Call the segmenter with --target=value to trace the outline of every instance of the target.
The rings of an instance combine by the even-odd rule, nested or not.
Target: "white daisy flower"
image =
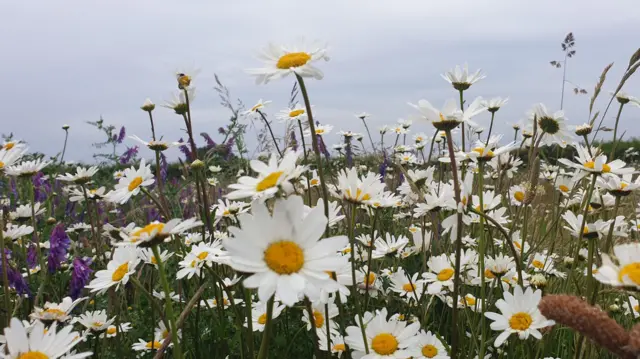
[[[378,196],[384,190],[385,185],[381,180],[380,175],[369,171],[362,179],[359,177],[356,169],[352,167],[339,172],[338,177],[338,184],[336,190],[337,197],[340,197],[347,201],[354,203],[362,203]]]
[[[225,219],[235,221],[235,217],[239,215],[248,211],[250,204],[245,202],[241,202],[231,201],[224,199],[218,199],[218,204],[213,205],[210,207],[210,211],[215,213],[215,219],[214,224],[218,225],[217,224],[220,220]]]
[[[267,303],[263,302],[259,302],[257,303],[253,303],[251,313],[252,311],[252,328],[254,332],[263,332],[267,321]],[[279,317],[279,316],[285,308],[285,305],[281,305],[276,301],[273,306],[272,316],[271,321]],[[247,327],[247,323],[245,321],[244,326]]]
[[[108,318],[105,310],[100,310],[102,311],[85,312],[75,319],[75,322],[82,324],[85,328],[93,332],[101,332],[107,330],[110,325],[112,324],[115,319],[115,316],[110,319]]]
[[[146,341],[142,339],[138,339],[138,342],[137,342],[132,345],[132,349],[136,351],[152,351],[157,350],[162,346],[162,342],[155,339],[151,341]]]
[[[153,253],[153,250],[150,248],[138,248],[138,255],[145,264],[149,264],[157,268],[158,260]],[[163,250],[165,251],[160,252],[160,258],[162,263],[166,263],[169,258],[173,256],[173,254],[167,250]]]
[[[155,182],[154,175],[150,169],[150,165],[146,165],[145,160],[142,158],[138,169],[132,167],[124,170],[123,175],[120,179],[114,190],[107,193],[107,199],[111,202],[122,204],[126,203],[132,196],[136,195],[140,192],[142,187],[147,187],[151,185]]]
[[[94,353],[90,352],[85,352],[77,354],[70,354],[71,349],[80,342],[82,341],[81,334],[73,331],[73,326],[69,325],[58,331],[56,323],[54,323],[47,329],[42,322],[37,321],[28,332],[21,321],[12,317],[9,327],[4,329],[6,344],[3,358],[12,359],[55,359],[63,357],[67,359],[77,359],[89,357]]]
[[[203,223],[194,217],[186,220],[175,218],[166,223],[162,223],[158,221],[153,222],[143,227],[134,228],[129,234],[120,233],[124,242],[117,243],[117,245],[131,245],[145,247],[149,247],[155,244],[162,243],[172,235],[179,235],[189,230],[203,225]]]
[[[485,78],[487,76],[483,74],[481,69],[478,69],[475,73],[469,74],[468,64],[465,64],[462,68],[458,65],[453,69],[448,71],[444,74],[441,75],[443,79],[450,83],[456,90],[463,91],[469,88],[473,84],[480,80]]]
[[[15,211],[9,212],[9,216],[12,220],[21,221],[31,220],[33,213],[37,217],[45,212],[46,208],[42,207],[40,202],[33,203],[33,209],[31,204],[29,205],[21,205],[17,207]]]
[[[313,299],[319,294],[320,289],[333,281],[326,272],[339,270],[347,263],[347,259],[339,255],[338,251],[349,241],[343,236],[320,239],[325,230],[327,219],[324,215],[322,207],[316,207],[303,219],[300,214],[305,212],[302,197],[292,196],[285,200],[276,200],[272,216],[264,204],[254,202],[252,206],[252,216],[240,218],[240,228],[230,226],[229,230],[233,238],[224,240],[224,245],[230,256],[230,266],[239,272],[254,273],[243,281],[243,285],[248,288],[257,288],[260,299],[265,302],[275,293],[287,306],[291,306],[297,302],[302,294]]]
[[[69,201],[74,202],[78,202],[82,203],[85,199],[85,194],[84,190],[80,187],[74,186],[69,186],[64,188],[64,191],[68,193],[69,197]],[[102,200],[105,196],[105,191],[106,191],[105,187],[101,187],[96,189],[87,189],[86,195],[89,200]]]
[[[579,144],[576,145],[577,156],[574,157],[575,162],[565,158],[558,159],[559,162],[577,170],[574,175],[573,181],[576,182],[591,173],[607,177],[614,175],[621,175],[634,173],[634,169],[625,167],[626,163],[620,160],[615,160],[607,163],[607,156],[599,154],[597,148],[591,148],[592,156],[588,149]]]
[[[15,240],[33,233],[34,229],[33,227],[26,225],[20,225],[20,226],[8,223],[6,229],[2,231],[4,239]]]
[[[252,107],[249,110],[242,112],[243,117],[244,116],[253,116],[257,114],[259,115],[259,112],[262,112],[266,106],[272,102],[273,101],[264,101],[260,98],[257,103]]]
[[[354,356],[364,359],[405,359],[409,357],[415,357],[420,354],[416,346],[418,339],[417,335],[420,328],[420,323],[416,322],[408,325],[406,322],[392,319],[387,320],[387,309],[383,308],[367,323],[365,328],[366,344],[363,340],[363,336],[361,330],[358,326],[351,326],[346,328],[346,333],[345,342],[354,352]],[[369,354],[365,354],[365,347],[369,348]]]
[[[279,120],[284,123],[290,121],[297,121],[306,122],[308,115],[306,111],[306,107],[300,104],[296,104],[293,108],[287,108],[278,112],[275,116]]]
[[[633,314],[633,318],[638,318],[640,315],[640,304],[638,300],[633,296],[629,296],[628,298],[628,302],[623,302],[623,307],[625,310],[625,314],[630,315],[628,314]]]
[[[70,319],[72,310],[81,302],[88,298],[79,298],[73,301],[70,297],[66,297],[59,303],[46,302],[42,308],[38,307],[34,307],[34,311],[30,314],[30,318],[34,320],[39,320],[45,322],[57,321],[58,322],[65,322]]]
[[[322,125],[324,124],[319,124],[315,126],[315,134],[321,136],[331,133],[333,126],[328,124]],[[310,130],[305,130],[304,135],[308,137],[312,134]]]
[[[403,298],[408,301],[415,300],[419,301],[423,293],[423,287],[424,281],[418,278],[419,273],[415,273],[410,277],[405,273],[403,268],[398,268],[398,270],[390,275],[391,283],[390,289],[399,294]]]
[[[333,319],[339,315],[338,307],[334,303],[332,298],[327,303],[317,302],[313,303],[312,307],[313,315],[313,324],[316,328],[318,332],[326,332],[326,322],[329,321],[329,325],[330,329],[338,330],[337,324]],[[302,321],[306,324],[307,330],[311,330],[311,322],[309,319],[309,314],[306,309],[303,313]],[[325,309],[325,304],[329,305],[328,306],[328,313]]]
[[[155,140],[145,141],[135,135],[129,136],[128,137],[145,146],[151,150],[156,151],[164,151],[172,147],[181,146],[185,144],[182,142],[168,142],[160,140]]]
[[[37,160],[26,161],[16,164],[9,166],[5,166],[4,169],[5,174],[9,176],[20,177],[32,176],[41,171],[44,167],[48,166],[51,162],[40,159],[35,159]]]
[[[492,330],[498,331],[502,331],[495,340],[494,346],[499,347],[504,343],[511,334],[516,333],[520,339],[527,339],[530,335],[539,340],[542,336],[538,329],[554,325],[554,321],[546,319],[540,312],[538,308],[542,293],[539,289],[534,292],[532,288],[528,288],[524,293],[520,286],[515,286],[514,294],[504,291],[504,298],[497,301],[496,306],[502,313],[486,312],[485,316],[493,321],[490,326]]]
[[[91,289],[91,292],[98,292],[98,294],[104,294],[111,286],[116,286],[116,291],[121,285],[125,285],[129,281],[129,276],[135,273],[136,268],[140,261],[135,247],[116,247],[113,254],[113,258],[109,262],[106,269],[96,272],[95,277],[85,288]]]
[[[91,181],[92,176],[98,172],[98,166],[93,166],[89,168],[77,167],[75,174],[67,173],[63,175],[58,176],[57,179],[66,182],[72,182],[76,184],[85,184]]]
[[[255,68],[246,70],[248,74],[256,76],[256,84],[267,83],[272,80],[283,78],[293,73],[301,77],[312,77],[319,80],[323,78],[323,73],[311,63],[320,60],[330,60],[326,53],[326,47],[318,44],[306,43],[302,38],[295,46],[277,46],[273,44],[269,44],[266,48],[262,50],[258,57],[264,62],[265,66],[261,68]]]
[[[594,275],[594,278],[602,283],[617,287],[621,287],[628,286],[632,288],[640,288],[640,243],[629,243],[627,244],[615,245],[613,251],[618,264],[615,264],[607,254],[602,254],[602,264]]]
[[[281,189],[286,193],[293,193],[293,184],[289,181],[300,176],[306,168],[303,166],[297,166],[296,163],[301,153],[294,151],[287,151],[279,161],[277,154],[273,154],[268,163],[255,160],[250,160],[250,166],[258,175],[256,178],[247,176],[243,176],[238,179],[238,183],[232,184],[227,187],[234,190],[225,197],[233,200],[243,198],[266,199],[272,197]]]
[[[14,166],[22,157],[26,151],[26,149],[18,148],[8,150],[4,149],[0,150],[0,171],[4,171],[6,168]]]
[[[177,279],[181,279],[185,277],[189,279],[195,275],[200,276],[201,271],[204,266],[208,267],[215,263],[228,264],[228,253],[223,250],[220,241],[215,241],[210,243],[199,243],[191,246],[190,251],[179,264],[180,269],[176,274]]]
[[[130,322],[126,322],[124,323],[120,323],[119,328],[118,328],[114,325],[109,325],[104,333],[100,334],[100,338],[111,338],[115,337],[120,333],[125,333],[131,330],[132,328],[131,324]]]
[[[372,252],[372,258],[374,259],[381,258],[387,255],[392,255],[396,254],[404,248],[409,242],[408,238],[402,235],[394,236],[387,232],[385,239],[381,238],[377,238],[374,242],[374,248]]]
[[[427,262],[429,272],[423,273],[422,276],[425,280],[426,283],[429,283],[427,290],[429,294],[437,294],[442,292],[443,289],[453,290],[453,280],[455,271],[446,253],[438,256],[431,256]]]

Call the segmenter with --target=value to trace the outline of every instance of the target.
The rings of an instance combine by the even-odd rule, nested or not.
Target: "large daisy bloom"
[[[129,247],[118,247],[114,250],[113,257],[109,262],[106,269],[97,272],[94,279],[85,287],[92,290],[90,292],[97,292],[101,294],[105,293],[111,286],[116,286],[116,290],[122,285],[127,283],[130,275],[134,274],[137,266],[141,260],[138,255],[135,247],[127,246]]]
[[[264,67],[258,68],[246,69],[247,73],[256,77],[256,84],[267,83],[274,79],[279,79],[287,76],[292,73],[302,77],[312,77],[316,79],[323,79],[323,73],[311,64],[314,62],[323,59],[328,62],[329,58],[326,54],[326,46],[321,46],[317,44],[309,44],[300,39],[299,44],[292,46],[279,46],[270,44],[260,52],[259,57],[264,63]]]
[[[4,171],[6,175],[11,176],[26,177],[34,175],[40,171],[51,163],[51,161],[47,161],[40,159],[30,161],[26,161],[6,167]]]
[[[250,165],[253,171],[259,174],[256,177],[243,176],[238,179],[238,183],[227,186],[234,191],[226,195],[231,200],[251,197],[254,198],[266,199],[271,197],[277,193],[280,188],[286,193],[293,193],[293,185],[290,180],[298,177],[305,170],[305,166],[297,166],[296,164],[301,152],[289,151],[284,154],[283,158],[278,160],[278,154],[272,154],[268,164],[257,160],[251,160]]]
[[[72,182],[78,184],[83,184],[87,183],[91,180],[92,176],[98,172],[98,166],[93,166],[89,168],[77,167],[75,174],[69,173],[64,174],[66,175],[61,175],[57,177],[57,179],[66,182]]]
[[[357,326],[351,326],[346,328],[346,333],[345,342],[354,352],[354,356],[363,359],[405,359],[409,357],[415,357],[420,354],[416,346],[418,338],[417,334],[420,329],[420,323],[416,322],[407,326],[407,322],[391,319],[387,320],[387,309],[383,308],[381,311],[377,312],[374,318],[366,324],[365,333],[367,343],[364,343],[361,329]],[[365,344],[369,349],[369,354],[365,354]]]
[[[155,181],[154,176],[150,168],[150,165],[146,165],[144,159],[142,159],[138,169],[132,167],[124,170],[122,177],[119,179],[119,183],[115,187],[115,189],[107,194],[107,199],[112,202],[122,204],[126,203],[132,196],[136,195],[141,191],[141,187],[146,187],[152,185]]]
[[[276,201],[272,215],[263,203],[254,202],[252,206],[252,216],[243,216],[240,220],[240,228],[230,226],[229,231],[234,238],[223,240],[224,245],[230,256],[230,266],[239,272],[254,273],[242,282],[246,288],[258,288],[258,294],[261,301],[266,301],[275,293],[287,307],[294,305],[302,294],[313,299],[319,295],[320,290],[334,284],[327,272],[339,270],[347,264],[348,259],[337,252],[348,243],[347,237],[343,236],[320,239],[324,232],[328,221],[324,215],[322,207],[315,207],[306,217],[300,218],[305,208],[300,196],[293,196],[285,200]]]
[[[618,263],[617,266],[607,254],[602,254],[602,265],[594,274],[594,278],[603,283],[617,287],[625,287],[640,288],[640,243],[628,243],[614,246],[613,251]]]
[[[67,359],[77,359],[89,357],[94,353],[88,352],[76,354],[69,354],[72,348],[81,341],[80,334],[72,331],[74,326],[68,325],[58,332],[55,322],[50,328],[46,329],[43,323],[38,320],[29,331],[24,326],[21,321],[16,318],[12,318],[9,327],[5,328],[4,331],[6,342],[5,352],[0,353],[0,358],[13,359],[56,359],[63,356]]]
[[[540,312],[538,308],[542,293],[539,289],[535,291],[529,287],[524,293],[520,286],[516,286],[512,295],[510,292],[504,292],[504,298],[497,301],[496,306],[502,313],[486,312],[485,316],[493,321],[490,326],[492,330],[499,331],[503,331],[496,339],[494,345],[497,347],[501,346],[511,334],[516,333],[520,339],[527,339],[531,334],[534,338],[541,339],[542,335],[538,329],[550,326],[556,324],[551,320],[547,320]]]
[[[0,171],[2,171],[6,168],[12,166],[19,161],[25,152],[25,149],[17,149],[16,148],[9,150],[3,150],[5,149],[0,150]]]

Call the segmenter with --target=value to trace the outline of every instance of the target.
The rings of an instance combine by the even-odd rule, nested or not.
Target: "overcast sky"
[[[512,133],[506,122],[517,122],[534,103],[541,102],[554,111],[559,108],[562,71],[549,65],[549,61],[562,59],[560,43],[570,30],[575,34],[577,55],[568,63],[568,79],[590,91],[588,95],[574,96],[568,87],[564,110],[571,124],[587,122],[589,96],[602,70],[609,62],[616,62],[603,89],[614,90],[633,52],[640,46],[640,8],[636,0],[490,1],[368,1],[330,0],[316,1],[112,0],[18,1],[0,0],[1,97],[1,132],[29,142],[31,149],[52,155],[61,150],[64,134],[60,127],[65,123],[71,126],[67,160],[91,160],[91,143],[103,139],[86,121],[95,121],[102,115],[107,123],[126,126],[128,133],[150,139],[147,116],[138,108],[147,96],[159,105],[169,98],[175,87],[174,71],[184,67],[201,69],[195,83],[199,94],[193,106],[195,133],[208,132],[217,140],[216,129],[228,122],[228,111],[220,106],[214,90],[213,73],[217,73],[235,97],[250,105],[260,98],[274,101],[267,111],[271,116],[286,106],[293,77],[260,86],[243,69],[261,66],[254,54],[269,42],[287,44],[302,36],[328,43],[331,62],[317,64],[325,72],[324,80],[307,82],[319,121],[336,126],[329,142],[337,141],[339,129],[364,132],[362,125],[352,114],[364,111],[371,113],[372,129],[415,113],[407,104],[425,98],[437,106],[458,95],[439,75],[458,64],[468,63],[471,69],[482,68],[488,77],[470,88],[466,98],[502,96],[511,100],[497,115],[497,130]],[[170,141],[183,137],[181,119],[166,108],[155,110],[157,132]],[[640,134],[640,108],[627,107],[620,122],[628,137]],[[640,73],[625,85],[625,91],[640,97]],[[429,124],[415,124],[411,132],[432,132]],[[477,119],[484,127],[489,125],[487,115]],[[151,158],[151,151],[141,148],[142,156]],[[614,110],[606,121],[612,126]],[[597,107],[604,107],[604,95]],[[178,155],[177,149],[172,149],[172,158]]]

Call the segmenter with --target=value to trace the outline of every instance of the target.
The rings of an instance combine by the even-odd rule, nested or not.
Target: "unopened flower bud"
[[[584,125],[576,126],[575,133],[576,135],[581,136],[585,136],[589,135],[592,131],[592,126],[588,124],[582,124]]]
[[[140,108],[144,111],[150,112],[154,110],[155,109],[155,105],[148,97]]]
[[[62,127],[63,130],[67,131],[70,127],[68,124],[64,124]]]
[[[530,282],[534,287],[539,288],[544,288],[547,284],[547,278],[542,274],[536,274],[532,276],[531,275]]]
[[[205,167],[205,163],[202,161],[198,159],[194,161],[193,161],[190,166],[192,170],[199,170],[204,168]]]
[[[54,218],[52,217],[48,217],[50,218],[47,218],[46,222],[48,223],[46,224],[52,225],[56,223],[58,221]]]

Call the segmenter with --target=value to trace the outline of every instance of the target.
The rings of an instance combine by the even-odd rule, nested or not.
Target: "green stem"
[[[0,254],[2,257],[2,276],[4,295],[4,307],[7,314],[6,316],[5,327],[9,327],[11,316],[9,307],[10,308],[9,285],[7,269],[7,259],[5,251],[5,243],[3,234],[4,228],[4,222],[0,216]],[[29,272],[29,268],[27,268],[27,272]],[[41,270],[45,270],[43,267]]]
[[[258,109],[257,111],[258,113],[261,117],[267,127],[269,131],[273,141],[276,149],[281,159],[283,155],[279,147],[271,127],[269,122],[263,112],[262,112]]]
[[[267,306],[266,321],[261,344],[257,359],[264,359],[268,358],[268,353],[270,337],[271,336],[272,320],[274,301],[274,295],[267,301]],[[249,321],[253,319],[250,317],[247,320]],[[250,302],[245,305],[250,306]]]
[[[485,290],[486,286],[485,279],[485,232],[484,217],[480,217],[480,226],[479,249],[479,258],[480,286],[480,295],[483,299],[481,302],[481,324],[480,328],[481,332],[481,339],[479,351],[479,358],[484,358],[486,337],[485,323],[486,301]],[[484,213],[484,202],[483,198],[484,184],[484,161],[479,161],[479,171],[478,176],[479,182],[478,193],[480,205],[480,212]],[[493,114],[492,116],[492,124],[493,122]]]
[[[616,118],[614,129],[612,144],[612,148],[610,153],[609,158],[610,161],[614,159],[615,152],[617,143],[617,132],[618,128],[619,120],[621,116],[622,110],[624,106],[624,103],[620,103],[619,109]]]
[[[157,261],[161,281],[165,295],[165,308],[169,323],[171,332],[172,340],[174,344],[174,353],[176,358],[182,359],[183,357],[176,325],[176,319],[174,315],[173,308],[172,299],[170,293],[170,289],[166,274],[159,250],[157,245],[153,245],[152,248],[153,253]]]
[[[491,114],[491,119],[489,131],[488,130],[487,138],[485,143],[485,147],[488,146],[489,141],[491,136],[493,126],[495,115],[495,111],[492,111]]]

